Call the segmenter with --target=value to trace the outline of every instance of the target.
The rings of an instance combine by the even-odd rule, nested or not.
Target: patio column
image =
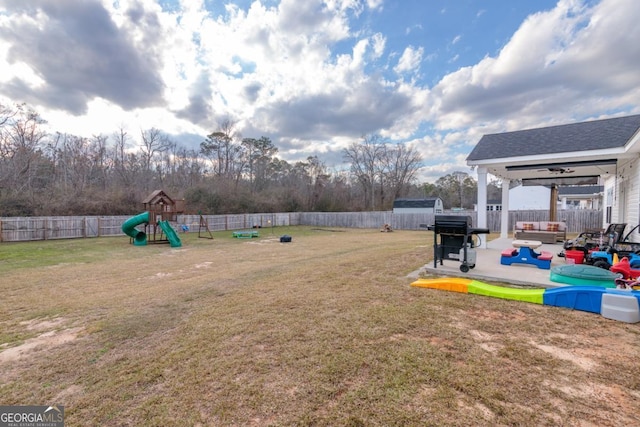
[[[551,188],[550,200],[549,221],[557,221],[557,204],[558,192],[558,188],[556,184],[553,184]]]
[[[487,228],[487,169],[484,167],[478,167],[478,175],[477,194],[478,204],[477,221],[478,221],[477,228]],[[480,248],[487,249],[487,238],[481,240]]]
[[[501,219],[501,223],[500,238],[507,238],[509,230],[509,194],[510,180],[502,178],[502,204]]]

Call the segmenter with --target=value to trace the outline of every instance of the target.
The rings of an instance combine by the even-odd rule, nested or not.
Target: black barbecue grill
[[[470,268],[474,268],[476,260],[472,235],[491,233],[487,228],[472,228],[472,219],[470,216],[450,215],[435,215],[435,225],[427,227],[434,231],[434,268],[437,268],[438,260],[442,266],[444,260],[456,260],[461,262],[460,269],[463,272],[468,272]]]

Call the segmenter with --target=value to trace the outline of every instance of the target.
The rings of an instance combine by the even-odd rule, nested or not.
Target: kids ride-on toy
[[[585,258],[585,263],[598,267],[606,269],[610,269],[614,262],[614,256],[621,260],[624,257],[628,258],[631,268],[640,268],[640,243],[629,241],[630,235],[640,227],[640,225],[637,225],[620,240],[610,239],[610,241],[614,241],[615,243],[602,247],[600,251],[590,251]]]

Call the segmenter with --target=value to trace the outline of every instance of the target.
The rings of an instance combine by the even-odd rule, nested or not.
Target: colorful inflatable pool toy
[[[591,285],[578,285],[547,289],[528,289],[514,288],[492,285],[469,278],[446,278],[420,279],[413,282],[410,286],[488,296],[504,299],[521,301],[551,306],[561,307],[600,314],[606,318],[631,323],[640,322],[640,291],[626,291]]]

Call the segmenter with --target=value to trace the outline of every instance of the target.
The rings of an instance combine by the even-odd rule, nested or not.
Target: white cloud
[[[379,11],[383,9],[383,6],[384,0],[366,0],[367,4],[368,7],[373,10],[377,10]]]
[[[376,59],[381,57],[384,52],[386,44],[386,38],[383,34],[379,33],[377,33],[372,36],[373,48],[373,57]]]
[[[438,128],[463,128],[493,121],[509,125],[511,130],[555,121],[560,123],[597,113],[607,108],[607,97],[615,97],[610,106],[623,106],[625,98],[632,105],[636,105],[640,89],[640,73],[634,72],[640,67],[640,44],[634,42],[640,35],[640,30],[634,17],[640,16],[640,3],[633,0],[604,0],[590,10],[579,1],[561,0],[555,9],[531,15],[521,26],[496,57],[486,57],[475,66],[462,68],[444,77],[431,91],[431,116],[436,122]]]
[[[464,170],[464,155],[483,134],[571,120],[623,109],[637,111],[640,97],[640,27],[636,22],[640,12],[640,2],[633,0],[603,0],[594,5],[580,0],[559,0],[554,9],[529,16],[498,54],[447,74],[436,84],[422,80],[431,68],[456,63],[458,54],[449,60],[440,53],[461,42],[462,32],[444,41],[445,46],[430,46],[427,56],[419,38],[409,42],[368,23],[384,9],[384,0],[286,0],[271,2],[254,0],[246,9],[227,1],[216,13],[206,10],[204,0],[180,0],[179,7],[164,11],[157,0],[55,0],[4,0],[0,16],[0,96],[16,102],[26,101],[33,105],[56,130],[84,135],[113,132],[124,122],[137,137],[141,128],[157,127],[174,134],[188,133],[204,135],[213,130],[221,119],[231,118],[246,136],[273,135],[283,157],[303,159],[309,154],[323,153],[338,160],[339,149],[366,133],[379,133],[394,140],[420,141],[418,147],[426,158],[439,163],[432,170]],[[415,23],[408,32],[421,28],[420,37],[430,29]],[[465,29],[465,45],[473,42]],[[429,128],[427,136],[417,129]],[[451,15],[445,8],[438,12]]]
[[[416,48],[412,46],[406,47],[398,61],[397,65],[393,69],[398,73],[413,72],[417,72],[421,62],[424,51],[423,47]]]

